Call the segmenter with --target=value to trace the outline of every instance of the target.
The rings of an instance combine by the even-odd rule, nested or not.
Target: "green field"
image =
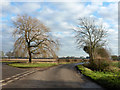
[[[105,72],[97,71],[93,71],[90,69],[81,65],[79,65],[77,66],[82,74],[90,78],[96,82],[104,87],[109,88],[120,88],[120,71],[116,72]]]
[[[15,63],[11,64],[7,64],[14,67],[25,68],[34,68],[41,67],[39,68],[48,67],[59,65],[56,63]]]

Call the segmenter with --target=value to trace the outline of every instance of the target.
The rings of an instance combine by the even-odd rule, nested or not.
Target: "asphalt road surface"
[[[17,68],[9,66],[5,63],[0,64],[3,66],[1,67],[0,68],[3,68],[1,69],[2,71],[2,80],[3,80],[17,74],[27,71],[27,69]]]
[[[12,82],[2,87],[5,89],[6,88],[98,88],[103,89],[102,87],[93,82],[87,78],[77,73],[76,68],[75,70],[74,64],[67,64],[65,65],[61,65],[54,67],[51,68],[44,71],[39,71],[34,73],[22,78],[22,79]]]

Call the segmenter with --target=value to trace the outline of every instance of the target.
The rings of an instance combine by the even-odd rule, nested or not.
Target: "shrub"
[[[118,67],[120,68],[120,60],[118,63]]]
[[[120,61],[113,61],[112,63],[112,67],[113,66],[120,68]]]
[[[120,69],[118,67],[110,66],[107,68],[106,67],[106,71],[113,72],[114,73],[119,72]]]
[[[110,65],[111,64],[109,60],[101,59],[95,59],[93,62],[88,65],[88,67],[92,69],[92,70],[103,71],[104,71],[108,69]]]

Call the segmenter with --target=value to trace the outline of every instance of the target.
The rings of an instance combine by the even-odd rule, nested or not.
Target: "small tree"
[[[6,53],[6,55],[9,59],[10,58],[14,56],[13,52],[10,51]]]
[[[99,47],[96,51],[96,52],[99,58],[100,56],[101,60],[102,58],[105,59],[109,60],[110,58],[110,54],[108,50],[102,47],[100,49]]]
[[[96,49],[101,47],[104,46],[106,41],[104,39],[106,35],[106,33],[105,29],[102,24],[99,23],[99,24],[92,18],[80,18],[79,21],[80,21],[76,28],[74,28],[75,32],[76,32],[76,36],[75,36],[77,44],[78,44],[78,48],[84,48],[84,46],[90,47],[89,48],[89,50],[88,50],[90,58],[90,62],[93,62],[94,59],[96,54]]]
[[[110,59],[110,54],[107,49],[103,48],[104,47],[101,47],[97,48],[95,52],[96,52],[95,56],[96,54],[95,59],[101,59],[99,58],[104,59]],[[86,53],[90,54],[90,50],[89,52],[90,48],[91,47],[86,46],[85,45],[83,49]]]
[[[14,53],[21,57],[24,56],[24,57],[27,56],[29,57],[29,62],[31,63],[32,56],[33,57],[56,57],[56,50],[58,50],[58,44],[57,40],[53,39],[52,38],[50,34],[50,29],[42,23],[37,19],[27,15],[21,15],[21,16],[19,15],[13,23],[15,29],[13,33],[13,34],[16,38],[17,35],[17,38],[14,45]]]
[[[4,57],[5,56],[3,51],[0,51],[0,57]]]

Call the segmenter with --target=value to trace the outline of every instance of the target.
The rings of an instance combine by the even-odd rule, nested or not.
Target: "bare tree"
[[[106,31],[102,24],[99,23],[94,20],[96,19],[90,18],[80,18],[79,21],[80,21],[76,28],[74,28],[75,32],[76,32],[76,36],[75,36],[77,44],[78,44],[78,48],[84,48],[85,46],[89,47],[89,50],[88,50],[90,58],[90,61],[93,61],[95,57],[96,52],[95,52],[97,48],[99,48],[105,45],[106,40],[104,39],[106,36]]]
[[[56,52],[58,49],[58,41],[52,38],[51,34],[50,33],[50,29],[42,23],[37,19],[27,15],[18,15],[18,17],[13,22],[14,27],[15,29],[13,33],[13,34],[16,38],[17,35],[16,43],[15,41],[14,48],[14,53],[15,53],[19,56],[25,56],[23,57],[28,56],[29,58],[29,62],[31,63],[32,56],[33,57],[56,57]]]

